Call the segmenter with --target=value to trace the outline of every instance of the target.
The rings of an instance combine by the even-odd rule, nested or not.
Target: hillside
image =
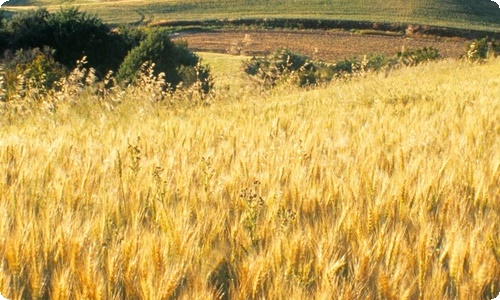
[[[84,10],[96,13],[110,23],[142,23],[178,20],[192,20],[248,18],[291,18],[362,21],[392,23],[418,24],[500,32],[500,10],[495,3],[489,0],[416,0],[412,1],[402,0],[334,0],[330,1],[322,0],[284,0],[278,1],[256,0],[211,0],[207,1],[191,0],[161,0],[157,1],[135,0],[113,1],[60,1],[40,0],[36,1],[10,0],[7,8],[11,10],[40,6],[45,6],[51,9],[57,9],[62,5],[78,5]]]

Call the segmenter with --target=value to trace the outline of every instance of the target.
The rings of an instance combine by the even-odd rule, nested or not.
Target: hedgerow
[[[51,13],[44,8],[38,9],[15,15],[11,21],[7,24],[7,28],[10,33],[10,40],[6,43],[11,50],[42,48],[46,46],[55,49],[54,58],[69,69],[75,68],[75,62],[84,56],[88,57],[89,64],[100,74],[104,74],[109,70],[115,70],[133,45],[127,45],[120,35],[113,31],[96,16],[80,11],[76,8],[63,8],[57,12]]]
[[[439,59],[442,57],[437,49],[430,47],[414,50],[402,50],[396,54],[389,57],[381,55],[366,55],[361,58],[356,57],[339,61],[333,64],[313,60],[300,54],[295,53],[288,49],[280,49],[269,56],[263,57],[255,57],[243,63],[243,70],[252,78],[267,87],[272,87],[282,82],[291,82],[299,86],[305,86],[328,82],[334,79],[345,78],[362,75],[367,72],[375,72],[387,69],[395,68],[401,66],[414,66],[429,61]]]
[[[170,40],[168,32],[163,30],[145,30],[123,26],[113,29],[104,24],[102,20],[95,16],[74,8],[64,8],[51,14],[47,9],[42,8],[15,15],[9,22],[0,13],[0,50],[6,50],[5,55],[0,58],[0,64],[3,64],[4,76],[5,101],[10,99],[10,94],[15,94],[23,80],[34,80],[46,89],[50,89],[53,83],[61,78],[65,71],[77,67],[76,62],[85,56],[87,67],[92,69],[96,78],[104,78],[109,71],[117,74],[117,81],[126,83],[134,80],[144,62],[154,63],[154,73],[156,77],[162,72],[167,85],[175,89],[180,83],[187,88],[196,83],[198,88],[207,94],[213,85],[208,67],[200,65],[200,59],[188,49],[186,43],[174,43]],[[37,72],[44,75],[33,76]],[[41,49],[51,49],[46,51]]]
[[[468,61],[473,62],[482,62],[487,59],[491,57],[495,57],[500,55],[500,41],[486,37],[481,39],[477,39],[470,43],[466,51],[462,56],[462,58]]]
[[[163,73],[167,82],[174,88],[181,82],[185,85],[190,85],[198,81],[203,81],[203,91],[208,92],[211,86],[210,79],[210,72],[207,66],[201,66],[199,57],[189,50],[186,43],[175,43],[170,40],[168,31],[162,30],[156,30],[148,33],[145,39],[141,41],[139,45],[131,50],[125,58],[118,71],[117,78],[119,81],[132,82],[141,66],[144,62],[154,62],[155,66],[154,71],[155,75]]]
[[[56,81],[67,75],[67,69],[61,64],[56,61],[53,56],[55,51],[46,46],[43,49],[37,48],[26,50],[20,49],[14,53],[10,51],[6,51],[4,55],[4,68],[3,79],[5,86],[5,93],[4,100],[7,101],[15,97],[19,97],[19,92],[27,85],[36,86],[39,91],[45,91],[51,89]]]

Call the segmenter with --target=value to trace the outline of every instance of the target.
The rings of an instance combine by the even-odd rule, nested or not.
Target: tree
[[[4,53],[2,52],[7,49],[8,43],[12,38],[10,33],[7,28],[6,24],[7,24],[4,10],[0,9],[0,53]]]
[[[54,56],[56,60],[68,68],[74,68],[77,60],[86,55],[89,65],[97,70],[99,74],[104,74],[109,70],[116,70],[125,56],[132,46],[129,42],[117,33],[111,31],[109,27],[94,15],[82,12],[74,8],[63,8],[59,11],[51,14],[45,9],[32,10],[15,16],[8,27],[12,36],[9,48],[13,50],[40,48],[47,46],[56,50]]]
[[[112,53],[110,45],[112,41],[110,30],[102,21],[95,16],[84,12],[80,12],[77,8],[67,8],[55,13],[50,16],[48,24],[53,36],[50,46],[56,49],[55,58],[65,66],[73,67],[78,59],[86,56],[90,66],[96,68],[99,72],[103,73],[110,69],[115,68],[119,64],[111,54]]]
[[[13,50],[42,47],[46,45],[52,45],[52,35],[49,24],[50,13],[44,8],[39,8],[41,9],[27,11],[27,12],[15,15],[9,25],[8,28],[12,36],[8,47]]]
[[[48,90],[53,87],[54,82],[65,76],[67,72],[66,68],[53,59],[54,50],[48,47],[42,49],[38,48],[27,50],[20,49],[13,53],[7,50],[3,58],[4,70],[3,76],[6,92],[6,98],[1,100],[9,101],[12,96],[18,94],[17,87],[24,82],[30,82],[35,84],[40,93]]]
[[[131,82],[143,63],[149,61],[155,63],[155,75],[161,72],[165,73],[165,78],[174,88],[182,81],[187,84],[192,83],[190,79],[193,72],[190,72],[185,69],[195,69],[199,62],[199,58],[195,54],[188,50],[186,44],[175,44],[170,40],[168,32],[163,30],[156,30],[150,32],[142,42],[137,47],[133,48],[125,58],[119,69],[117,77],[118,80]]]

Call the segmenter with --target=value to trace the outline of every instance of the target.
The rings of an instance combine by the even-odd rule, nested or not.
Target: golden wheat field
[[[263,92],[242,78],[232,87],[232,77],[221,68],[215,94],[197,104],[195,94],[181,94],[160,102],[153,101],[156,82],[144,80],[143,86],[96,100],[95,94],[81,87],[75,91],[68,88],[66,95],[39,97],[30,94],[0,106],[0,291],[7,299],[493,299],[500,291],[500,58],[477,64],[447,60],[412,68],[401,68],[390,73],[371,74],[306,90],[287,86]]]

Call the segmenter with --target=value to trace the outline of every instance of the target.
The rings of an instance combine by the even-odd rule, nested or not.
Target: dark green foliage
[[[146,38],[146,32],[143,30],[136,27],[131,26],[127,25],[122,25],[118,27],[117,32],[119,33],[121,40],[123,44],[123,48],[128,50],[127,51],[127,52],[133,48],[139,45],[142,40]],[[124,53],[126,54],[122,57],[125,57],[127,53]]]
[[[386,67],[393,65],[396,61],[387,57],[383,55],[372,55],[367,58],[366,67],[369,70],[373,70],[378,71]]]
[[[206,94],[212,89],[214,84],[213,79],[211,75],[209,67],[199,63],[194,66],[180,66],[178,71],[183,82],[188,85],[197,84],[200,91]]]
[[[45,45],[51,45],[53,39],[51,29],[49,25],[50,14],[46,8],[42,8],[35,10],[31,10],[14,16],[8,27],[12,35],[9,45],[9,48],[14,49],[43,47]]]
[[[0,30],[2,30],[4,28],[6,19],[5,11],[1,9],[0,10]]]
[[[300,54],[295,53],[287,49],[281,49],[274,52],[270,57],[258,58],[254,57],[249,61],[244,63],[243,69],[249,75],[259,79],[265,86],[274,86],[281,80],[288,77],[293,74],[299,74],[299,84],[302,85],[316,83],[316,81],[313,75],[316,69],[314,65],[310,62],[308,58]],[[311,82],[312,79],[315,82]]]
[[[0,53],[3,53],[7,48],[8,43],[12,38],[12,37],[7,27],[7,22],[6,18],[5,11],[0,9]]]
[[[431,47],[407,51],[401,51],[392,57],[388,57],[381,55],[372,55],[363,57],[363,59],[356,58],[341,60],[334,64],[328,64],[321,62],[313,61],[302,55],[293,53],[288,50],[280,50],[268,57],[259,58],[253,57],[250,61],[243,63],[243,68],[245,72],[265,86],[272,87],[281,82],[293,83],[299,86],[304,86],[328,82],[336,78],[346,78],[369,72],[376,72],[385,69],[389,69],[398,66],[411,66],[432,60],[441,58],[439,51]]]
[[[492,49],[491,47],[493,55],[495,57],[496,57],[500,55],[500,41],[496,40],[495,42],[495,39],[492,43]]]
[[[11,37],[8,47],[13,50],[24,49],[30,49],[38,47],[48,46],[56,50],[54,57],[57,61],[69,68],[75,67],[76,61],[86,56],[89,65],[97,70],[98,74],[104,74],[109,70],[116,70],[127,53],[137,43],[136,38],[110,31],[110,28],[95,16],[84,12],[80,12],[77,8],[66,8],[51,14],[45,9],[32,10],[15,16],[7,27]]]
[[[238,280],[236,271],[228,259],[224,259],[218,263],[213,271],[209,274],[208,278],[208,282],[209,286],[213,289],[215,299],[227,300],[231,299],[231,287],[234,287],[238,285]]]
[[[44,89],[49,88],[53,81],[60,78],[63,66],[68,69],[75,68],[77,61],[86,56],[87,67],[95,69],[97,77],[104,76],[110,70],[115,71],[119,70],[118,79],[131,81],[143,63],[148,61],[155,64],[155,75],[161,72],[165,73],[165,79],[174,89],[181,81],[185,85],[190,86],[195,82],[199,91],[206,93],[212,88],[213,84],[208,67],[200,65],[198,56],[188,50],[186,44],[175,44],[170,40],[168,31],[155,30],[148,33],[139,29],[123,26],[113,31],[95,16],[84,12],[80,12],[77,8],[66,8],[54,13],[50,13],[45,9],[34,10],[16,15],[9,23],[1,22],[0,32],[1,50],[8,50],[7,55],[2,62],[7,64],[6,71],[11,78],[8,88],[12,89],[16,88],[17,82],[15,78],[19,75],[23,75],[27,79],[39,80]],[[41,49],[51,49],[46,51]]]
[[[249,61],[243,64],[243,68],[246,73],[267,87],[272,87],[283,81],[295,84],[299,86],[304,86],[329,81],[338,73],[347,72],[351,73],[353,70],[352,61],[343,61],[336,65],[330,65],[320,62],[316,62],[300,54],[294,53],[287,49],[280,49],[275,52],[269,57],[258,58],[254,57]]]
[[[336,63],[334,67],[333,67],[336,73],[353,73],[353,72],[360,63],[357,59],[346,59]]]
[[[10,99],[12,94],[15,94],[19,86],[27,82],[32,85],[36,86],[39,91],[46,91],[51,88],[55,82],[67,74],[66,68],[56,61],[53,56],[54,50],[48,47],[42,49],[38,48],[27,50],[20,49],[13,53],[9,51],[6,52],[3,59],[4,67],[4,77],[6,92],[6,100]]]
[[[392,67],[398,64],[398,60],[397,57],[387,57],[383,55],[370,55],[368,56],[364,56],[363,59],[356,58],[346,59],[338,62],[331,67],[331,71],[335,74],[331,77],[343,77],[358,73],[365,72],[371,72],[383,70],[383,69]]]
[[[75,62],[86,55],[90,66],[92,66],[102,72],[107,68],[112,68],[113,64],[108,65],[107,61],[113,57],[108,54],[112,48],[110,47],[113,42],[107,26],[99,19],[95,16],[79,11],[75,8],[63,9],[51,15],[48,24],[52,34],[52,41],[51,46],[58,50],[56,53],[56,59],[66,66],[74,66]]]
[[[8,42],[11,38],[11,34],[9,32],[5,31],[4,31],[0,29],[0,53],[3,53],[7,48],[7,40]]]
[[[307,67],[308,58],[300,54],[295,53],[287,49],[282,49],[275,52],[272,58],[274,65],[278,70],[279,72],[284,73],[296,71]]]
[[[414,50],[403,50],[397,53],[397,57],[402,64],[408,66],[414,66],[426,62],[439,59],[442,57],[437,49],[430,47],[425,47],[420,49]]]
[[[495,40],[487,37],[481,39],[473,41],[468,47],[467,51],[462,57],[470,61],[475,62],[480,62],[485,60],[492,56],[496,56],[500,54],[500,42]]]
[[[168,31],[162,30],[156,30],[148,33],[146,37],[137,47],[133,48],[125,58],[119,69],[117,77],[118,81],[126,81],[131,82],[135,77],[143,62],[153,62],[155,65],[155,76],[163,72],[165,75],[165,79],[174,88],[181,82],[189,86],[198,79],[204,78],[208,80],[209,76],[208,69],[196,67],[199,63],[199,59],[195,54],[188,50],[186,44],[178,43],[174,43],[170,40]]]

